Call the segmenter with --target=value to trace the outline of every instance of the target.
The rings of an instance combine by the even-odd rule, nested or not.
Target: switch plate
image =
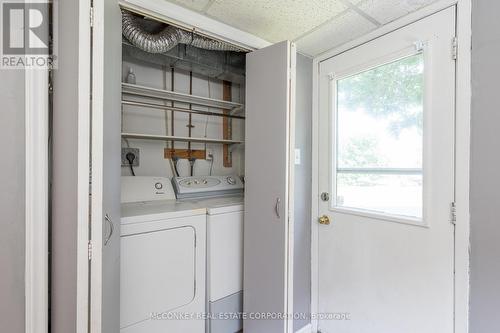
[[[128,167],[129,165],[129,163],[127,159],[126,160],[126,155],[130,152],[134,154],[135,156],[135,158],[132,165],[135,167],[139,166],[140,158],[139,160],[140,155],[139,150],[140,149],[136,148],[122,147],[121,156],[121,161],[122,167]]]
[[[295,151],[295,165],[300,165],[301,163],[301,150],[298,148],[296,148]]]

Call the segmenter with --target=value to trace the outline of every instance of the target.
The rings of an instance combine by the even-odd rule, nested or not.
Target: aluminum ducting
[[[230,51],[243,52],[245,51],[230,44],[200,36],[194,33],[183,30],[170,25],[166,26],[164,29],[157,33],[151,33],[145,30],[141,18],[125,10],[122,10],[122,32],[126,39],[135,46],[146,52],[153,53],[166,53],[180,43],[185,44],[204,49],[219,51]]]

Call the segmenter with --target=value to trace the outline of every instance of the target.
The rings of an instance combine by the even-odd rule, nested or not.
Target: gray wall
[[[311,194],[312,174],[311,175],[312,144],[312,60],[298,53],[297,58],[296,114],[296,140],[295,147],[301,150],[301,165],[295,165],[295,196],[294,253],[294,312],[310,314],[311,287]],[[296,320],[294,323],[294,330],[296,331],[309,323],[309,320]]]
[[[76,274],[77,254],[77,146],[77,114],[78,86],[77,82],[78,66],[78,0],[65,0],[58,2],[59,16],[55,18],[59,30],[55,40],[58,44],[58,68],[54,73],[53,133],[53,169],[54,179],[52,185],[52,241],[51,292],[52,304],[51,317],[52,333],[70,333],[76,331],[76,286],[77,278]]]
[[[0,134],[0,142],[4,143],[2,150],[2,161],[0,165],[0,182],[1,186],[0,195],[0,281],[0,319],[1,331],[13,333],[23,333],[25,326],[25,299],[24,286],[25,278],[24,274],[25,266],[25,183],[24,179],[25,161],[25,149],[24,70],[0,70],[0,101],[1,105],[0,120],[2,127]]]
[[[500,318],[498,314],[500,307],[500,221],[498,213],[498,208],[500,201],[500,104],[499,100],[500,82],[500,22],[497,17],[500,10],[500,1],[477,0],[472,2],[473,6],[472,15],[472,108],[471,131],[471,190],[470,194],[471,224],[471,290],[470,313],[470,333],[477,333],[497,332],[500,326]]]

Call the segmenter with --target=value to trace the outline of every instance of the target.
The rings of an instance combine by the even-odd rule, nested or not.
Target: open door
[[[121,119],[120,115],[121,85],[121,15],[117,0],[94,1],[94,17],[92,35],[92,88],[91,105],[92,109],[91,126],[91,233],[92,256],[90,267],[90,328],[92,333],[118,333],[120,323],[119,319],[120,311],[120,200],[120,135]]]
[[[295,63],[296,53],[294,45],[287,41],[247,54],[246,95],[246,111],[245,178],[244,269],[244,311],[247,316],[244,320],[244,333],[287,333],[293,331],[293,320],[285,315],[292,313],[293,299],[292,295],[293,253],[293,163],[294,123]]]

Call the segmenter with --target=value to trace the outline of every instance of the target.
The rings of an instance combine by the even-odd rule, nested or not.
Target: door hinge
[[[93,27],[94,27],[94,8],[92,7],[90,7],[90,26]]]
[[[53,76],[53,68],[50,68],[48,72],[48,92],[49,94],[53,93],[53,81],[54,83]]]
[[[453,60],[457,60],[458,56],[458,39],[457,37],[453,37],[452,42],[452,58]]]
[[[88,243],[88,260],[91,261],[92,259],[92,254],[93,248],[92,243],[90,240]]]
[[[456,203],[454,202],[453,201],[450,205],[450,219],[452,224],[455,225],[456,223]]]

